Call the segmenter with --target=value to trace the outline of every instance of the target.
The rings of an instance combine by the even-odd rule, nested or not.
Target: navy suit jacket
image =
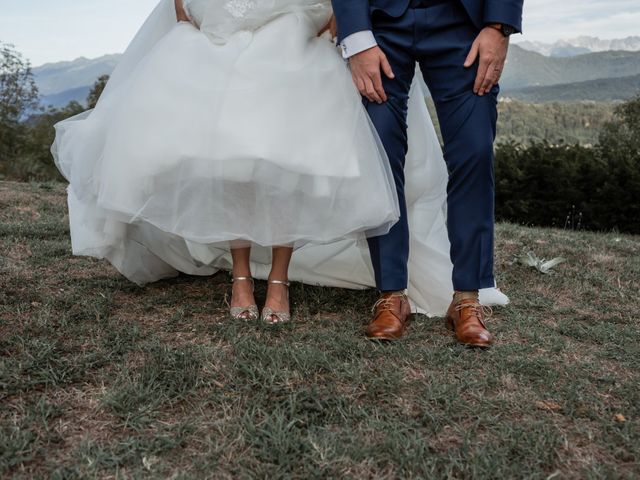
[[[399,17],[406,11],[410,4],[410,0],[332,0],[338,26],[339,41],[356,32],[372,29],[371,16],[375,11],[381,11],[392,17]],[[455,0],[461,1],[468,13],[473,23],[480,29],[485,25],[491,23],[500,23],[509,25],[521,32],[522,24],[523,0]]]

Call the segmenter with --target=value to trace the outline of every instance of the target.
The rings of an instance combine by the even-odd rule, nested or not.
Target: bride
[[[268,292],[261,319],[268,324],[289,321],[288,279],[314,284],[364,289],[375,284],[365,238],[386,233],[399,217],[397,197],[386,156],[355,89],[348,70],[330,38],[318,35],[331,17],[330,0],[162,0],[124,53],[95,109],[57,124],[52,152],[58,167],[67,180],[73,254],[107,259],[132,282],[143,284],[183,273],[208,276],[220,269],[231,269],[233,281],[230,315],[239,319],[259,319],[253,292],[253,277],[268,279]],[[436,134],[427,113],[419,85],[415,84],[409,110],[409,148],[406,191],[412,235],[409,295],[417,309],[430,315],[443,315],[453,292],[444,212],[447,174]],[[508,300],[494,288],[481,292],[485,303],[504,303]]]

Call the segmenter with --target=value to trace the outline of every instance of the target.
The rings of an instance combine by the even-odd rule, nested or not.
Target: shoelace
[[[493,310],[491,307],[482,305],[479,303],[461,303],[455,306],[455,310],[460,311],[464,309],[471,309],[474,315],[478,318],[480,322],[484,325],[484,321],[490,318],[493,314]]]
[[[392,300],[394,298],[403,297],[403,295],[392,295],[392,296],[380,298],[374,305],[372,308],[372,313],[378,310],[383,311],[391,311],[394,307]]]

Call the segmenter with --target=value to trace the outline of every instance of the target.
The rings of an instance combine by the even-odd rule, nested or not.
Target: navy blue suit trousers
[[[494,160],[493,147],[496,131],[498,85],[483,97],[473,94],[473,88],[478,66],[464,68],[466,56],[481,27],[475,23],[460,0],[411,0],[410,5],[398,16],[392,16],[379,9],[371,14],[371,28],[380,47],[386,55],[395,74],[394,80],[384,77],[383,84],[389,100],[381,105],[364,99],[365,105],[386,150],[394,176],[401,208],[401,219],[388,234],[368,239],[378,289],[382,291],[403,290],[408,284],[409,233],[404,192],[404,164],[407,151],[407,117],[408,95],[417,61],[435,102],[444,142],[444,155],[449,174],[447,222],[453,266],[453,285],[456,290],[467,291],[494,286],[493,254],[494,250]]]

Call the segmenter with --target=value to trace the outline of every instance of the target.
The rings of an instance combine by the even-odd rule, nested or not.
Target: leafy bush
[[[634,99],[619,106],[615,112],[615,118],[604,127],[597,150],[599,157],[605,166],[606,175],[596,203],[596,216],[601,219],[609,226],[614,226],[620,230],[635,233],[640,233],[640,95]]]
[[[601,174],[604,170],[604,165],[597,156],[594,149],[575,145],[565,145],[557,146],[544,142],[530,144],[527,148],[513,143],[498,146],[496,150],[496,214],[499,219],[525,224],[564,227],[568,216],[575,211],[582,213],[582,224],[586,229],[593,218],[590,194],[601,180]]]
[[[617,230],[632,233],[640,233],[640,224],[637,220],[640,215],[640,97],[616,107],[614,119],[604,125],[598,146],[591,148],[577,145],[552,145],[547,142],[535,142],[527,146],[511,143],[498,145],[496,149],[496,215],[498,219],[529,225],[581,228],[595,230]]]

